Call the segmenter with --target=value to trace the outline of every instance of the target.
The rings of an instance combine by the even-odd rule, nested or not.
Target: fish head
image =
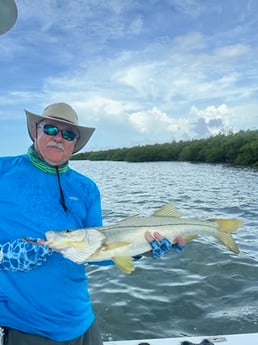
[[[45,233],[47,241],[46,245],[52,248],[53,249],[62,249],[70,246],[78,248],[85,248],[88,244],[88,242],[86,232],[84,229],[75,230],[53,231],[49,231]]]
[[[52,249],[61,253],[67,258],[75,262],[79,263],[86,262],[88,258],[96,252],[103,244],[105,240],[104,234],[100,231],[96,229],[80,229],[76,230],[54,231],[47,231],[45,235],[47,240],[46,240],[45,244]]]

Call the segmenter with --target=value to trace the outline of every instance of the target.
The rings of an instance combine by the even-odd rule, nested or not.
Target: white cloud
[[[258,5],[255,1],[241,2],[224,1],[170,0],[159,1],[79,0],[75,2],[56,0],[35,1],[23,0],[18,3],[19,11],[18,22],[9,34],[1,36],[0,47],[1,76],[3,80],[0,96],[1,103],[0,121],[19,119],[20,132],[25,136],[13,143],[13,147],[22,150],[21,142],[27,140],[23,109],[41,112],[47,104],[57,101],[64,101],[72,104],[78,111],[82,123],[98,127],[89,145],[99,139],[98,146],[107,148],[112,142],[112,146],[126,146],[132,143],[164,142],[173,139],[188,139],[205,136],[229,129],[237,130],[257,127],[258,105],[257,101],[258,87],[257,65],[258,43],[257,35]]]
[[[249,55],[251,52],[252,54],[252,49],[247,45],[240,43],[239,43],[232,45],[224,46],[215,50],[215,54],[219,57],[221,58],[225,58],[229,59],[236,58]]]
[[[155,135],[168,131],[170,131],[174,126],[173,120],[165,113],[154,107],[154,108],[148,111],[144,111],[131,114],[129,117],[129,121],[139,132],[151,134],[152,132]]]
[[[188,118],[174,118],[157,108],[155,107],[148,111],[143,111],[134,113],[129,116],[129,122],[137,131],[145,136],[146,141],[148,137],[148,142],[164,142],[174,140],[179,140],[186,137],[186,134],[190,127],[190,123]]]
[[[203,109],[199,109],[195,106],[192,107],[189,113],[179,117],[173,117],[155,107],[148,111],[144,111],[131,114],[129,117],[129,121],[134,128],[139,132],[147,136],[151,136],[152,140],[160,138],[164,141],[168,141],[172,139],[179,140],[206,137],[211,135],[215,135],[221,132],[228,132],[233,129],[228,125],[231,123],[232,114],[227,105],[223,104],[217,107],[213,105],[207,107]]]
[[[232,117],[232,113],[225,104],[223,104],[217,107],[213,105],[208,107],[204,109],[199,109],[194,106],[191,109],[190,116],[194,117],[191,125],[194,137],[203,137],[217,134],[223,132],[228,132],[232,130],[230,126],[231,121]]]
[[[221,106],[216,107],[213,105],[209,106],[206,108],[202,110],[200,110],[196,107],[194,105],[191,109],[191,114],[193,114],[198,117],[201,117],[208,121],[215,119],[224,119],[224,122],[227,118],[229,121],[229,117],[232,115],[226,104],[219,105]]]
[[[125,104],[121,101],[99,96],[93,96],[88,99],[77,101],[73,103],[76,108],[82,115],[81,118],[84,119],[86,117],[88,121],[92,121],[94,123],[98,123],[102,120],[109,120],[116,123],[123,122],[123,118],[127,111],[127,104]],[[83,114],[87,114],[85,116]]]

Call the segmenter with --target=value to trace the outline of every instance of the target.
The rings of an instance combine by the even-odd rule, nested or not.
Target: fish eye
[[[65,233],[69,233],[73,231],[71,230],[67,229],[69,230],[65,230]]]

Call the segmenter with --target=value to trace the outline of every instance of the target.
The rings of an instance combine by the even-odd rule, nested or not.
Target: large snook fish
[[[194,239],[200,236],[212,236],[221,242],[230,250],[235,253],[239,252],[238,248],[231,235],[231,232],[237,229],[241,224],[241,220],[231,219],[222,219],[202,220],[188,219],[182,218],[181,213],[170,204],[167,204],[148,217],[142,217],[138,215],[127,218],[115,224],[96,228],[87,228],[75,230],[55,231],[50,231],[46,232],[46,240],[45,245],[60,252],[67,258],[78,263],[82,263],[112,259],[121,270],[128,274],[134,270],[134,266],[132,258],[134,256],[140,255],[150,250],[150,244],[144,239],[144,234],[148,232],[152,233],[159,232],[166,237],[173,243],[177,236],[181,236],[186,242]]]

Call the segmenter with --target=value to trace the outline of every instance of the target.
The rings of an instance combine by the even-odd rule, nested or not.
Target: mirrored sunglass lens
[[[57,135],[59,131],[58,127],[50,125],[44,125],[43,130],[44,128],[44,133],[50,135],[55,136],[53,135]]]
[[[71,141],[75,139],[76,135],[74,132],[67,130],[63,130],[61,131],[62,133],[62,137],[66,140]]]
[[[44,125],[43,128],[45,134],[53,136],[57,135],[59,132],[60,131],[58,127],[53,125]],[[61,130],[61,134],[64,139],[68,141],[72,141],[76,138],[76,134],[73,132],[69,130]]]

